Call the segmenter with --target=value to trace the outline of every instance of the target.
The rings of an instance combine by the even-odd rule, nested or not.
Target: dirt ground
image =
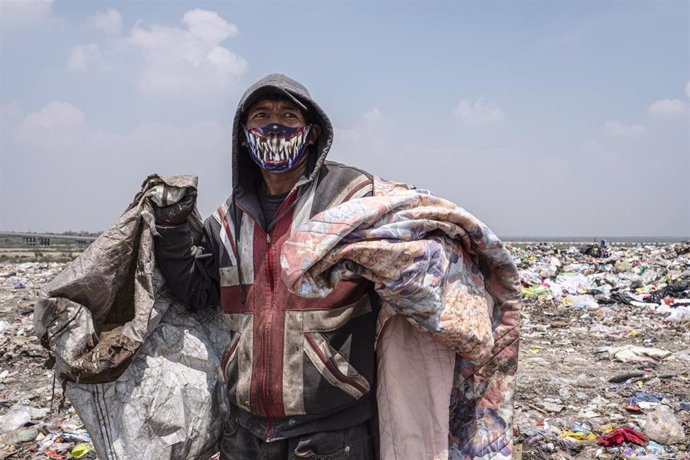
[[[642,427],[653,408],[635,409],[630,400],[637,392],[663,396],[663,404],[670,404],[684,429],[686,441],[674,446],[663,445],[663,453],[659,452],[658,458],[689,458],[690,413],[687,408],[678,411],[681,403],[690,400],[690,363],[688,323],[670,323],[641,313],[638,306],[616,305],[589,312],[579,312],[567,307],[555,307],[539,302],[527,302],[524,306],[521,340],[521,348],[515,404],[516,414],[515,429],[522,444],[522,459],[561,459],[626,458],[625,453],[631,458],[636,446],[629,443],[617,452],[608,452],[594,441],[575,441],[561,435],[567,432],[576,432],[579,426],[600,435],[611,428],[626,426]],[[627,345],[643,346],[645,340],[650,340],[654,347],[671,352],[669,357],[660,361],[625,363],[612,359],[606,348]]]
[[[578,248],[562,248],[547,245],[511,248],[521,274],[523,293],[520,356],[516,390],[514,430],[516,443],[515,459],[586,459],[603,458],[690,459],[690,291],[682,283],[690,280],[690,243],[662,247],[640,246],[616,249],[603,257],[582,254]],[[0,263],[0,458],[40,459],[96,458],[86,432],[67,400],[58,410],[63,395],[59,384],[53,381],[53,372],[45,366],[49,355],[32,334],[32,312],[38,289],[65,267],[65,263],[49,262]],[[643,436],[640,446],[628,440],[612,447],[601,447],[596,439],[606,435],[614,439],[624,426]]]

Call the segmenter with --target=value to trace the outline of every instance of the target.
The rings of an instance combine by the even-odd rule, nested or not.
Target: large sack
[[[196,177],[182,176],[167,178],[151,175],[121,218],[43,289],[34,316],[35,332],[54,357],[56,374],[67,383],[65,392],[91,435],[100,459],[183,459],[206,458],[215,451],[221,428],[220,404],[223,396],[219,367],[219,355],[212,340],[223,341],[217,332],[222,321],[212,309],[192,315],[168,294],[163,277],[156,271],[154,249],[155,226],[152,203],[162,206],[177,202],[184,194],[187,187],[196,188]],[[197,211],[191,218],[193,228],[202,229]]]

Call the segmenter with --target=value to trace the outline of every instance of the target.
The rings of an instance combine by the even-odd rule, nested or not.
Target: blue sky
[[[474,213],[500,235],[647,236],[690,236],[690,151],[689,128],[690,67],[689,1],[301,2],[239,2],[135,1],[115,2],[0,0],[0,194],[0,230],[64,231],[105,229],[116,219],[148,173],[199,175],[201,211],[205,216],[227,196],[230,184],[230,122],[240,93],[255,80],[268,73],[280,71],[303,82],[329,114],[337,129],[331,158],[391,179],[412,183],[450,199]]]

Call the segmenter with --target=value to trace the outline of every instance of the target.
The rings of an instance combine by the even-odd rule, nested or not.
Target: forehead
[[[269,110],[286,110],[284,109],[296,110],[302,112],[301,108],[299,107],[293,102],[285,98],[277,97],[263,97],[258,99],[251,104],[246,112],[251,112],[258,109]]]

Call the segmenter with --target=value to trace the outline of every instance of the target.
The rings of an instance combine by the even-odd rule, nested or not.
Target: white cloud
[[[381,110],[377,108],[373,108],[364,113],[363,118],[367,124],[374,124],[383,121],[385,118]]]
[[[247,70],[247,61],[221,45],[223,41],[238,34],[237,26],[224,20],[215,12],[197,9],[186,12],[182,19],[187,28],[179,28],[156,25],[147,28],[136,25],[127,39],[134,49],[145,57],[146,66],[139,75],[138,84],[143,91],[154,94],[199,95],[211,95],[226,92],[237,87],[239,79]]]
[[[214,44],[224,41],[227,37],[234,37],[240,32],[235,24],[229,23],[222,18],[215,12],[199,9],[195,9],[185,13],[182,20],[188,27],[189,31],[189,35],[203,42]]]
[[[73,105],[63,101],[52,101],[37,111],[27,114],[12,106],[0,109],[0,132],[3,140],[0,191],[4,196],[14,195],[11,200],[0,200],[1,229],[22,229],[62,231],[69,229],[102,230],[115,221],[127,205],[145,177],[153,172],[165,175],[194,174],[204,178],[200,182],[200,209],[205,216],[226,197],[230,177],[228,145],[231,141],[231,126],[209,121],[180,126],[157,122],[146,122],[122,133],[90,126],[87,114]],[[55,206],[43,207],[40,213],[26,212],[38,203],[44,203],[47,196]]]
[[[22,129],[32,131],[40,129],[60,129],[74,127],[80,127],[85,125],[85,116],[83,112],[71,104],[60,101],[51,101],[39,111],[28,114],[24,119],[22,125]]]
[[[119,35],[122,27],[122,17],[119,11],[112,8],[98,12],[89,18],[89,23],[94,27],[110,35]]]
[[[616,120],[607,120],[604,124],[604,130],[609,136],[620,138],[636,138],[645,135],[647,131],[646,127],[642,125],[628,125]]]
[[[454,115],[460,120],[462,124],[468,127],[481,127],[494,124],[504,119],[504,113],[502,109],[491,102],[487,102],[482,98],[478,98],[475,102],[465,99],[461,100],[454,111]]]
[[[82,111],[70,104],[60,101],[52,101],[38,111],[28,114],[21,122],[15,131],[17,142],[20,147],[10,148],[14,155],[21,155],[26,161],[42,157],[43,152],[53,152],[69,158],[75,157],[69,152],[82,150],[83,134],[87,128],[85,115]]]
[[[237,26],[225,20],[215,12],[198,9],[187,11],[181,19],[182,27],[171,27],[158,24],[144,25],[138,22],[127,35],[121,37],[122,17],[117,10],[109,9],[92,15],[89,20],[90,24],[106,32],[108,36],[99,44],[83,44],[72,49],[67,64],[69,69],[77,71],[89,70],[97,60],[100,69],[127,69],[127,74],[132,76],[133,84],[145,93],[161,96],[173,96],[180,99],[201,101],[216,100],[237,90],[241,76],[248,70],[247,60],[223,46],[223,42],[239,33]]]
[[[100,52],[99,46],[96,44],[79,45],[71,49],[67,65],[69,69],[77,71],[84,71],[88,69],[90,63],[94,61],[99,56]]]
[[[385,143],[384,139],[387,135],[390,127],[393,123],[387,119],[381,110],[375,107],[366,111],[360,120],[353,125],[346,128],[338,127],[334,127],[335,133],[335,142],[342,144],[348,147],[352,147],[369,151],[375,146],[380,146]]]
[[[393,146],[396,140],[395,131],[397,122],[388,118],[379,108],[373,107],[365,112],[356,122],[346,127],[335,127],[335,146],[334,151],[343,152],[358,152],[355,156],[362,155],[369,160],[373,156],[388,156],[392,150],[399,152],[399,148]]]
[[[686,103],[679,99],[664,99],[652,103],[648,109],[649,113],[654,116],[665,117],[672,117],[684,115],[687,110]]]
[[[0,0],[0,17],[4,20],[18,21],[23,23],[29,21],[42,19],[48,17],[52,11],[53,0]]]
[[[685,87],[685,91],[686,97],[690,98],[690,82],[689,80]]]

